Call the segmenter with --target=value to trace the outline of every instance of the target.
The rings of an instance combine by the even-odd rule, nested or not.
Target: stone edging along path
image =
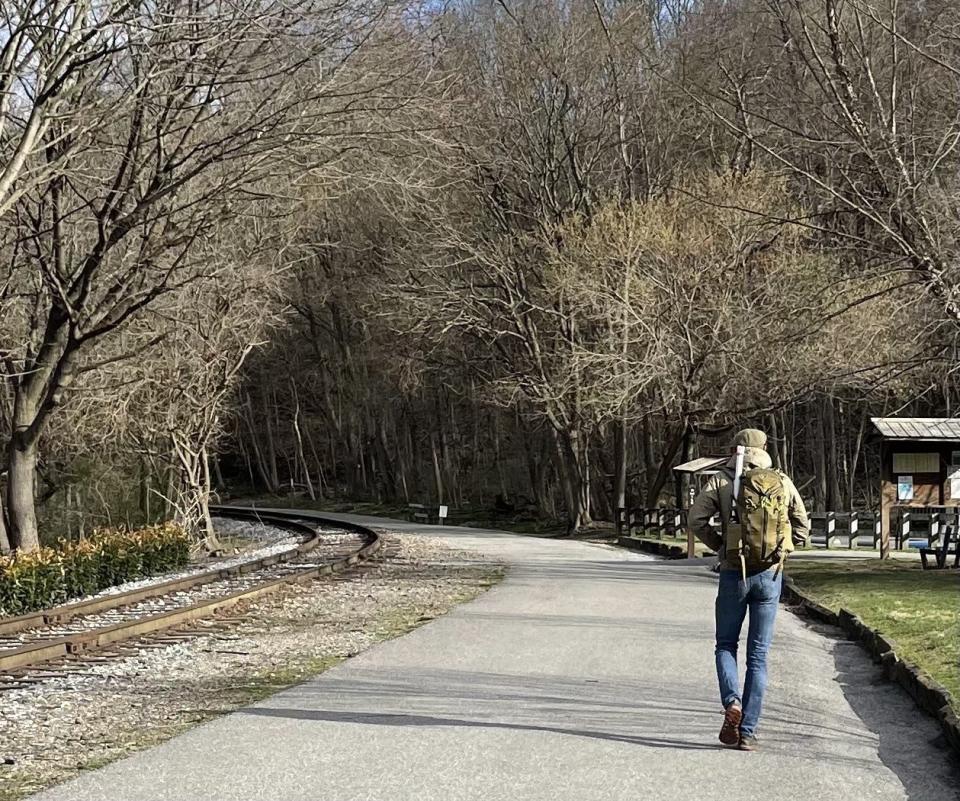
[[[878,631],[867,626],[858,616],[842,607],[837,613],[816,602],[797,587],[794,581],[787,577],[784,583],[782,600],[793,607],[795,612],[840,629],[852,640],[861,645],[882,668],[886,678],[901,685],[921,709],[938,721],[949,744],[956,753],[960,756],[960,720],[952,704],[949,691],[912,663],[898,656],[896,643]],[[686,548],[663,542],[620,537],[616,543],[623,547],[655,554],[671,559],[686,558]]]
[[[886,678],[901,685],[920,708],[938,721],[946,739],[954,751],[960,756],[960,720],[952,705],[949,691],[914,664],[905,660],[898,655],[896,642],[866,625],[858,616],[843,608],[835,612],[814,601],[796,586],[788,576],[783,587],[782,600],[797,607],[797,611],[819,621],[841,629],[846,633],[847,637],[861,645],[882,668]]]
[[[685,546],[676,545],[661,541],[643,540],[632,537],[620,537],[616,540],[618,546],[662,556],[669,559],[681,559],[686,558],[687,551]]]

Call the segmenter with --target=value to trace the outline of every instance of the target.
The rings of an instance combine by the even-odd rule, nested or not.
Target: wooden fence
[[[879,511],[856,511],[852,512],[816,512],[810,514],[811,532],[809,547],[832,549],[878,548],[881,535],[881,519]],[[952,526],[954,531],[960,531],[960,508],[928,510],[917,509],[897,509],[891,521],[891,547],[900,551],[910,547],[931,547],[938,542],[947,525]],[[617,536],[632,536],[679,540],[686,538],[686,510],[673,507],[635,507],[617,509]],[[719,521],[714,518],[714,526],[719,529]]]

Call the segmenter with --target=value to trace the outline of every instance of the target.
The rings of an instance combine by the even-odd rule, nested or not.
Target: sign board
[[[446,518],[448,515],[448,506],[444,505],[439,505],[438,518]]]
[[[897,501],[907,501],[914,499],[913,475],[899,475],[897,478]]]
[[[893,472],[897,474],[940,473],[940,456],[938,452],[922,452],[920,453],[893,453]]]

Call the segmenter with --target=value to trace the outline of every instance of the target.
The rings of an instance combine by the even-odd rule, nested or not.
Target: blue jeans
[[[743,709],[741,734],[754,736],[760,716],[767,679],[766,660],[774,629],[774,624],[782,586],[782,573],[773,568],[761,573],[749,576],[744,583],[739,570],[721,570],[716,605],[716,665],[722,704],[726,707],[738,700]],[[745,681],[742,696],[739,690],[737,659],[738,646],[742,625],[748,609],[749,617]]]

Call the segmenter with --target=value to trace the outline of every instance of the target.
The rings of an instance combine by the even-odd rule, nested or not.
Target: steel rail
[[[214,569],[124,592],[101,596],[13,617],[0,618],[0,635],[14,634],[34,628],[68,622],[75,617],[102,612],[180,591],[192,589],[205,584],[250,572],[254,572],[298,557],[316,548],[322,540],[322,536],[314,530],[278,516],[259,515],[256,519],[307,535],[303,543],[289,550],[223,568]],[[216,516],[246,520],[255,519],[245,510],[235,515],[224,507],[217,507]]]
[[[217,506],[210,509],[213,515],[248,520],[253,519],[306,534],[310,537],[303,544],[284,552],[230,567],[154,585],[129,592],[72,604],[0,621],[0,632],[22,631],[28,628],[67,621],[71,618],[131,605],[140,601],[194,588],[213,581],[245,574],[277,565],[316,549],[324,535],[315,530],[321,526],[334,527],[362,535],[365,543],[356,550],[332,560],[319,563],[235,592],[198,602],[188,606],[78,633],[38,640],[17,648],[0,650],[0,673],[38,665],[112,644],[145,636],[213,615],[223,610],[292,584],[343,571],[374,555],[382,548],[383,540],[378,533],[364,526],[301,513],[265,512],[236,507]],[[300,522],[305,518],[310,518],[310,524]]]

